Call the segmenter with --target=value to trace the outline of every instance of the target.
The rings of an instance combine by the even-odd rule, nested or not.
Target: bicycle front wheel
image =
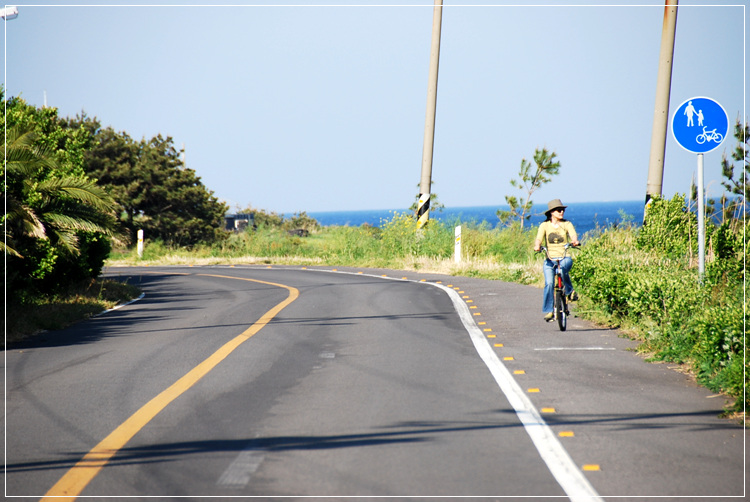
[[[563,291],[558,289],[555,293],[555,312],[559,328],[561,331],[565,331],[567,326],[567,314],[566,312],[567,308],[564,296]]]

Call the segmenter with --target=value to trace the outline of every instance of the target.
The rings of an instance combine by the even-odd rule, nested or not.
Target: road
[[[6,496],[96,496],[211,497],[232,496],[497,496],[567,497],[576,500],[655,496],[743,496],[746,473],[743,428],[717,416],[724,402],[664,365],[645,364],[628,340],[574,318],[563,335],[539,319],[539,290],[492,281],[389,271],[312,269],[289,267],[147,267],[107,270],[107,274],[142,286],[146,297],[130,305],[6,351]]]

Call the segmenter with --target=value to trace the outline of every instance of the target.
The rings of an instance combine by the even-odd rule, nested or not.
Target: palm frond
[[[71,255],[76,255],[80,252],[78,235],[74,232],[56,229],[52,229],[50,232],[56,245],[65,252]]]
[[[0,249],[4,254],[20,258],[23,258],[23,256],[15,250],[9,246],[6,245],[5,242],[0,241]]]
[[[100,211],[109,212],[115,209],[116,204],[109,194],[95,183],[89,180],[68,176],[68,177],[48,179],[38,184],[37,190],[45,196],[52,198],[58,198],[62,193],[74,200],[91,206]]]
[[[52,213],[45,213],[44,218],[48,224],[48,227],[56,232],[73,233],[80,231],[98,232],[107,235],[111,235],[112,231],[94,221],[73,217],[66,214]]]

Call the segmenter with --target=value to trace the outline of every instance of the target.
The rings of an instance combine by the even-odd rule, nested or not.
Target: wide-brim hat
[[[560,199],[554,199],[548,202],[548,210],[543,214],[547,215],[554,210],[559,208],[564,209],[568,208],[562,203]]]

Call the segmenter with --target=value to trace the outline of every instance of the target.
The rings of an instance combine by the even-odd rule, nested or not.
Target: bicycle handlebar
[[[553,259],[549,257],[548,248],[545,246],[541,246],[539,251],[537,252],[544,252],[548,259],[552,260]],[[578,248],[582,245],[575,246],[571,243],[566,243],[564,246],[564,250],[566,251],[565,255],[566,254],[568,249],[572,247],[574,248]],[[561,259],[563,258],[558,258]]]

